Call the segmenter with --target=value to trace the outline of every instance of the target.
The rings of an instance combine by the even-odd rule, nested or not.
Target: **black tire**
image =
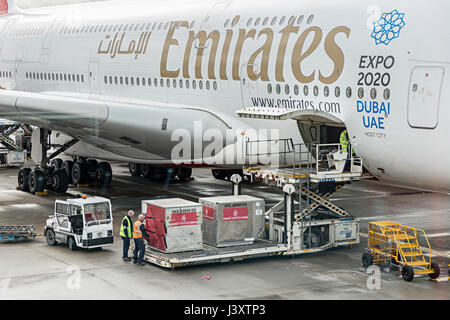
[[[141,164],[131,163],[129,163],[129,171],[132,176],[139,177],[142,175],[142,168]]]
[[[309,228],[307,228],[304,233],[304,242],[308,248],[316,248],[321,246],[324,240],[324,238],[323,234],[319,229],[313,228],[311,230],[311,246],[309,242],[310,232]]]
[[[212,169],[212,173],[214,178],[220,180],[224,180],[226,176],[226,175],[225,171],[227,170]]]
[[[59,194],[63,194],[67,191],[69,184],[69,178],[65,170],[64,169],[60,169],[53,172],[52,177],[53,182],[52,185],[52,190]]]
[[[18,185],[21,191],[28,192],[29,190],[29,177],[31,170],[32,169],[26,168],[22,168],[19,170],[18,177]]]
[[[71,174],[72,180],[74,185],[84,184],[88,182],[88,168],[86,164],[78,162],[75,162],[73,166]]]
[[[45,176],[43,172],[39,170],[33,170],[30,172],[29,179],[29,189],[31,193],[42,192],[44,191],[46,184],[46,180]]]
[[[431,263],[431,270],[432,268],[434,272],[431,274],[429,274],[430,279],[435,279],[439,278],[440,274],[440,269],[439,265],[435,263]]]
[[[153,172],[153,167],[151,165],[145,164],[143,165],[141,165],[141,172],[143,177],[148,178],[152,178]]]
[[[182,181],[183,181],[190,178],[192,175],[192,168],[179,168],[177,175],[178,179]]]
[[[97,180],[99,184],[103,187],[106,187],[110,185],[112,180],[112,169],[109,163],[107,162],[102,162],[98,164],[97,171]]]
[[[77,246],[74,238],[73,237],[69,237],[67,241],[69,250],[72,251],[76,250]]]
[[[65,161],[64,161],[62,165],[62,169],[64,169],[69,178],[69,184],[73,184],[72,177],[72,169],[74,165],[74,162],[69,160]]]
[[[63,160],[58,158],[51,160],[50,166],[54,167],[55,169],[56,170],[61,169],[63,164]]]
[[[52,229],[48,229],[45,234],[47,243],[50,246],[55,246],[57,243],[55,234],[53,230]]]
[[[414,279],[414,271],[412,267],[410,266],[404,266],[402,269],[402,276],[405,281],[410,282]]]
[[[152,180],[159,182],[164,181],[167,177],[168,169],[165,167],[158,166],[154,166],[152,172]]]
[[[373,258],[371,253],[369,252],[365,252],[362,256],[362,264],[364,268],[367,268],[373,265]]]

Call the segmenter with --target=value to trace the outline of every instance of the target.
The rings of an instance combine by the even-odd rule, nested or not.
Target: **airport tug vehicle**
[[[272,256],[293,256],[323,251],[338,247],[348,247],[360,243],[360,225],[359,220],[332,203],[330,198],[347,183],[359,180],[363,172],[361,158],[343,152],[341,144],[327,145],[293,145],[292,140],[276,141],[289,147],[276,153],[296,160],[292,164],[252,167],[246,167],[242,169],[252,180],[266,182],[283,191],[284,197],[278,203],[267,204],[271,199],[258,199],[241,195],[243,177],[237,173],[230,178],[233,185],[233,196],[204,198],[199,199],[202,209],[201,219],[195,214],[198,210],[189,209],[193,225],[201,224],[203,244],[199,249],[169,252],[170,243],[186,243],[185,238],[190,229],[180,233],[180,239],[173,239],[171,229],[180,227],[179,221],[184,221],[182,216],[174,218],[174,214],[183,212],[182,208],[175,208],[181,200],[177,199],[163,204],[159,209],[151,209],[146,203],[142,207],[151,232],[159,233],[162,240],[148,243],[144,261],[163,267],[172,269],[185,266],[214,263],[220,263]],[[246,143],[247,147],[246,156],[252,153],[250,143]],[[185,223],[191,220],[184,218]]]
[[[366,268],[373,264],[387,263],[397,265],[401,267],[401,273],[404,280],[409,282],[413,280],[415,275],[419,275],[428,274],[431,279],[437,279],[440,275],[440,269],[438,264],[432,262],[431,257],[431,248],[426,235],[423,230],[389,221],[369,222],[368,247],[368,251],[363,254],[362,259],[362,265]],[[424,246],[421,245],[419,239],[423,240],[427,244]],[[424,254],[426,250],[428,254]]]
[[[82,198],[72,199],[65,201],[55,201],[54,214],[48,217],[44,232],[48,245],[53,246],[59,243],[67,244],[70,250],[74,250],[77,248],[91,249],[104,247],[113,243],[113,221],[110,200],[102,197],[89,197],[83,196]]]

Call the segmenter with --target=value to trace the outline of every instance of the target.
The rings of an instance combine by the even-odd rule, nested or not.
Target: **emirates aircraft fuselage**
[[[442,0],[423,2],[378,0],[378,7],[368,0],[236,1],[164,1],[130,0],[102,2],[11,12],[0,17],[0,85],[7,91],[17,91],[15,110],[20,114],[26,114],[28,123],[62,132],[81,141],[83,145],[68,152],[75,155],[141,163],[170,163],[172,151],[178,141],[173,141],[173,132],[181,127],[192,133],[197,120],[203,125],[202,129],[239,130],[243,134],[250,129],[279,129],[279,138],[292,138],[297,142],[337,142],[340,131],[346,127],[356,153],[363,158],[365,167],[375,176],[391,183],[413,187],[448,192],[450,188],[449,144],[450,54],[449,31],[446,27],[450,10],[450,2]],[[295,113],[291,120],[269,120],[238,117],[236,112],[241,109],[261,115]],[[67,113],[76,113],[78,106],[81,113],[95,112],[95,124],[84,125],[83,119],[66,120]],[[62,117],[45,117],[46,105],[52,105],[48,111],[60,110]],[[5,106],[1,116],[22,120],[20,116],[8,116]],[[9,103],[0,97],[0,105]]]

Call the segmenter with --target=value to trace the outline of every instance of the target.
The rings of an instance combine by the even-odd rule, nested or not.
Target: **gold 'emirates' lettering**
[[[209,53],[208,69],[207,78],[216,79],[216,66],[219,70],[218,77],[222,80],[228,80],[230,52],[232,54],[231,75],[233,80],[240,81],[243,72],[247,72],[249,79],[253,80],[270,81],[269,71],[274,40],[274,30],[270,28],[264,28],[258,32],[254,29],[239,29],[233,51],[232,47],[234,32],[231,28],[226,30],[221,40],[221,33],[217,30],[206,31],[201,29],[197,32],[189,31],[183,58],[182,73],[183,78],[190,78],[190,65],[195,62],[195,78],[201,79],[205,76],[202,69],[205,52]],[[349,38],[351,30],[343,25],[332,29],[326,36],[323,44],[325,52],[334,64],[333,71],[328,75],[319,70],[314,70],[309,74],[305,75],[302,69],[302,63],[316,51],[322,42],[324,35],[322,29],[316,26],[310,27],[302,32],[296,40],[290,57],[287,53],[288,45],[292,38],[299,33],[300,29],[291,23],[278,32],[281,35],[276,54],[275,66],[275,79],[279,82],[285,82],[286,70],[284,71],[286,59],[290,58],[291,71],[296,80],[302,83],[309,83],[316,80],[316,72],[318,72],[318,80],[325,84],[331,84],[338,80],[342,73],[345,62],[344,53],[335,40],[340,33]],[[176,69],[169,70],[167,63],[171,48],[179,47],[179,39],[176,39],[175,30],[180,27],[189,29],[189,24],[186,20],[172,23],[165,40],[162,51],[160,72],[162,77],[175,78],[180,75],[180,66]],[[249,52],[252,42],[259,40],[264,35],[265,42],[255,51]],[[220,60],[218,67],[216,63],[220,44],[222,44]],[[306,40],[311,38],[310,44],[306,47]],[[243,57],[249,57],[249,61],[242,61]],[[194,47],[197,52],[192,56]],[[255,69],[259,70],[259,74],[255,73]],[[258,68],[252,67],[258,64]]]

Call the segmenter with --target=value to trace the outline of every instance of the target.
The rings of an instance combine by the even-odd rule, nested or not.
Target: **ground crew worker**
[[[128,256],[129,246],[130,248],[130,242],[133,236],[133,231],[132,226],[133,224],[132,219],[134,216],[134,211],[130,210],[127,214],[123,219],[121,223],[120,234],[122,238],[123,242],[123,255],[122,257],[123,261],[131,261],[131,260]]]
[[[133,254],[134,255],[133,259],[133,263],[141,266],[145,265],[144,260],[143,262],[145,251],[145,245],[144,238],[147,239],[151,236],[146,232],[145,225],[143,222],[146,216],[142,214],[138,216],[138,220],[134,223],[133,233],[133,237],[135,245],[135,248]]]
[[[343,172],[348,172],[352,169],[350,169],[351,165],[351,156],[349,150],[349,140],[348,133],[346,129],[344,129],[341,134],[340,137],[340,142],[342,146],[342,151],[346,152],[347,154],[347,159],[344,168]]]

